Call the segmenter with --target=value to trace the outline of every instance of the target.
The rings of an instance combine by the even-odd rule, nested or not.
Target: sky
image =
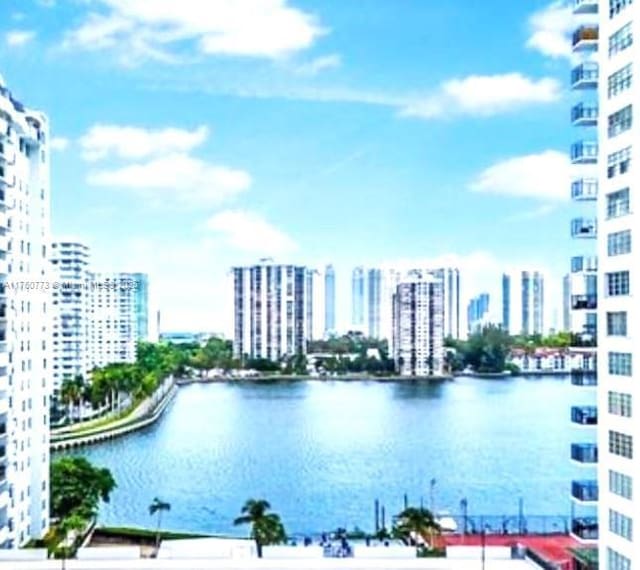
[[[230,267],[266,257],[318,267],[332,262],[337,269],[339,324],[349,317],[350,270],[357,265],[452,262],[461,267],[465,297],[498,288],[501,270],[534,267],[549,271],[558,287],[576,249],[569,236],[569,221],[577,209],[569,202],[571,173],[566,151],[576,134],[570,128],[568,79],[572,63],[568,37],[576,23],[564,1],[510,0],[437,2],[430,0],[110,0],[0,0],[0,73],[17,99],[48,114],[52,127],[52,211],[54,236],[79,238],[92,248],[92,265],[97,271],[148,271],[154,303],[161,311],[163,330],[231,331]]]

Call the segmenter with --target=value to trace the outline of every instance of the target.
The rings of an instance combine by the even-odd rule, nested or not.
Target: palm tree
[[[266,545],[275,544],[280,544],[286,541],[286,532],[278,514],[268,512],[271,507],[268,501],[261,499],[248,499],[242,508],[242,515],[234,520],[234,525],[251,524],[251,530],[250,537],[256,541],[258,557],[262,558],[262,547]]]
[[[433,536],[434,532],[439,533],[441,529],[434,517],[431,511],[425,508],[408,507],[398,514],[395,531],[404,538],[414,542],[418,550],[420,545],[418,537],[422,537],[426,534],[431,537],[431,542],[433,542]],[[433,548],[433,543],[429,545]]]
[[[157,513],[158,518],[155,545],[156,554],[158,549],[160,541],[160,533],[162,514],[163,511],[169,511],[171,507],[170,503],[161,501],[158,497],[155,497],[152,502],[149,506],[149,514],[152,516]]]

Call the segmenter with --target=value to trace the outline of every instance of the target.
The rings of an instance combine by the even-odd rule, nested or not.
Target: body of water
[[[569,405],[581,402],[581,394],[565,376],[489,380],[466,378],[444,383],[315,381],[278,383],[235,383],[183,386],[162,419],[148,430],[80,451],[94,463],[111,469],[119,485],[109,504],[101,507],[100,522],[111,525],[153,526],[155,520],[148,515],[148,505],[155,496],[171,503],[171,510],[164,518],[166,528],[217,533],[243,533],[231,524],[246,498],[267,498],[282,517],[288,531],[303,533],[353,527],[374,528],[374,500],[378,498],[390,516],[402,510],[404,492],[411,503],[429,505],[432,478],[434,508],[459,514],[461,499],[467,498],[468,514],[517,514],[520,497],[526,514],[570,515],[569,481],[581,472],[569,462],[570,441],[582,439],[569,422]]]

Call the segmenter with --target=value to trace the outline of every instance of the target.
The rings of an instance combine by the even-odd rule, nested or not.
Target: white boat
[[[458,530],[458,526],[454,518],[447,512],[443,512],[436,514],[435,519],[440,526],[443,532],[455,532]]]

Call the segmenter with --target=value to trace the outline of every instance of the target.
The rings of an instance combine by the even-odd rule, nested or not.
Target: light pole
[[[434,492],[436,483],[436,479],[432,478],[430,482],[430,508],[431,512],[435,517]]]
[[[483,525],[481,536],[482,541],[481,542],[482,546],[481,555],[481,564],[482,570],[485,570],[486,554],[486,532],[490,529],[489,525]]]

